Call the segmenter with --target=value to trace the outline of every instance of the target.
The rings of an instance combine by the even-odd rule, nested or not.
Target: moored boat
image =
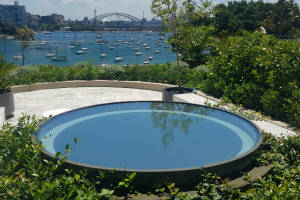
[[[50,60],[55,61],[62,61],[67,60],[67,56],[54,56],[50,58],[52,59]]]
[[[119,56],[117,56],[114,60],[115,62],[119,62],[123,60],[123,58]]]
[[[84,51],[80,50],[79,50],[75,53],[78,54],[84,54]]]

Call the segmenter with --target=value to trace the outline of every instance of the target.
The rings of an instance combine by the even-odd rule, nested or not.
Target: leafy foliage
[[[299,126],[299,113],[300,109],[299,94],[299,65],[300,60],[299,51],[299,45],[296,41],[290,40],[280,40],[270,36],[257,33],[249,33],[245,32],[243,36],[230,37],[228,40],[218,42],[215,40],[210,46],[213,56],[209,57],[208,64],[200,66],[194,69],[189,69],[181,64],[182,84],[189,87],[193,87],[201,90],[209,94],[229,100],[236,104],[240,104],[247,108],[255,109],[273,117],[287,122],[295,126]],[[97,79],[108,80],[119,80],[138,81],[157,82],[178,85],[176,65],[168,63],[163,65],[135,66],[129,66],[125,67],[117,66],[102,67],[98,66],[94,66],[88,62],[86,63],[78,63],[74,66],[66,66],[62,67],[54,66],[32,66],[19,68],[14,74],[12,78],[13,83],[17,85],[70,80],[93,80]]]
[[[300,23],[300,13],[299,4],[296,4],[294,0],[278,0],[274,5],[272,12],[264,21],[264,23],[268,33],[273,34],[277,37],[280,38],[299,38],[300,34],[300,29],[299,31]]]
[[[172,32],[172,36],[167,40],[172,46],[172,50],[178,54],[182,55],[181,59],[186,62],[192,67],[205,63],[207,59],[208,55],[207,51],[209,50],[208,44],[212,39],[212,34],[215,30],[212,26],[208,26],[201,21],[208,21],[209,17],[211,13],[211,2],[207,1],[201,1],[200,6],[193,1],[187,0],[186,1],[170,0],[166,1],[162,0],[154,0],[152,3],[152,12],[162,19],[164,24],[166,25],[166,31]]]
[[[10,63],[7,63],[1,54],[0,55],[0,94],[4,92],[5,92],[9,91],[9,87],[12,83],[11,84],[11,80],[9,76],[17,67]]]
[[[33,39],[34,37],[34,32],[30,29],[26,27],[21,27],[22,28],[18,28],[16,31],[16,39],[23,41],[28,41]]]
[[[53,161],[44,159],[41,153],[42,145],[32,145],[31,136],[37,129],[40,122],[34,118],[27,117],[22,117],[16,126],[4,125],[2,130],[0,130],[0,150],[1,154],[0,159],[0,190],[1,198],[6,199],[102,199],[112,195],[113,191],[103,188],[96,188],[101,182],[101,178],[97,177],[93,178],[86,178],[86,171],[78,171],[70,169],[64,169],[64,173],[59,173],[64,160]]]
[[[299,73],[300,59],[299,44],[295,41],[289,41],[279,40],[271,36],[258,33],[247,33],[245,32],[243,36],[231,37],[225,42],[220,43],[215,46],[219,56],[213,57],[208,65],[210,70],[207,76],[201,87],[205,92],[231,100],[234,104],[240,104],[248,108],[262,111],[278,119],[284,119],[294,126],[299,126],[300,104],[299,100],[300,96],[299,88],[300,82]]]
[[[0,195],[1,199],[106,199],[116,199],[113,195],[117,192],[126,197],[132,193],[142,195],[130,184],[134,181],[135,173],[128,175],[125,179],[109,188],[103,187],[102,181],[105,175],[100,173],[98,177],[93,177],[87,176],[87,172],[78,170],[70,169],[62,165],[66,157],[56,160],[48,160],[43,157],[41,153],[42,146],[32,144],[31,135],[37,130],[41,121],[29,116],[23,116],[19,121],[17,125],[13,126],[9,124],[4,125],[0,131]],[[257,165],[262,165],[273,164],[274,166],[269,174],[256,182],[251,182],[248,188],[242,189],[238,189],[234,188],[228,184],[228,180],[223,180],[215,174],[208,173],[202,175],[202,181],[194,187],[198,193],[193,195],[183,192],[173,183],[167,183],[165,187],[156,189],[164,193],[168,199],[201,199],[205,200],[210,199],[240,199],[244,200],[261,199],[288,199],[295,200],[299,198],[300,167],[300,142],[297,135],[277,138],[271,135],[265,133],[263,143],[257,161]],[[75,143],[79,141],[74,139]]]
[[[257,30],[261,26],[265,28],[268,34],[272,34],[279,38],[295,38],[299,37],[300,17],[299,5],[298,5],[292,0],[279,0],[275,3],[271,3],[260,1],[252,1],[248,2],[244,0],[240,1],[230,1],[227,5],[223,4],[218,4],[213,10],[215,16],[211,19],[211,23],[215,26],[217,30],[217,34],[222,37],[230,35],[239,35],[243,30],[249,31],[253,31]]]
[[[16,35],[16,33],[18,26],[13,22],[2,22],[4,23],[0,23],[0,33],[1,33],[8,35]]]
[[[30,84],[42,82],[67,81],[65,80],[93,80],[97,79],[108,80],[121,80],[138,81],[159,82],[164,83],[177,84],[176,73],[177,73],[176,68],[174,64],[170,64],[158,65],[160,64],[145,66],[128,66],[124,67],[118,66],[110,66],[106,67],[94,66],[92,64],[84,63],[79,63],[74,66],[66,66],[62,67],[54,66],[48,65],[50,66],[41,65],[43,66],[37,66],[23,67],[17,70],[13,77],[13,81],[15,85],[26,84]],[[188,72],[188,70],[185,66],[182,70],[183,77],[185,82],[185,76]]]

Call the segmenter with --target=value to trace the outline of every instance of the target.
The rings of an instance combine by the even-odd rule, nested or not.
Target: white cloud
[[[64,4],[77,3],[81,4],[92,3],[96,2],[93,0],[62,0],[60,1]]]
[[[7,5],[11,5],[14,3],[12,1],[8,0],[0,0],[0,4]]]

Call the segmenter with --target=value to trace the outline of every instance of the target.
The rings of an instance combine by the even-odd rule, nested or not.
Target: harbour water
[[[102,33],[92,32],[54,32],[50,34],[40,33],[35,34],[35,41],[29,43],[28,47],[24,49],[24,65],[42,65],[47,64],[63,66],[68,65],[72,65],[81,61],[90,61],[95,65],[108,64],[126,65],[150,63],[159,63],[174,62],[176,58],[175,54],[170,50],[170,46],[165,41],[165,37],[161,37],[156,33],[147,34],[144,32],[106,32]],[[22,65],[22,48],[18,41],[11,39],[0,39],[0,52],[7,61],[14,63],[18,65]],[[115,60],[116,56],[123,58],[119,60]],[[74,41],[81,44],[79,45],[72,44]]]

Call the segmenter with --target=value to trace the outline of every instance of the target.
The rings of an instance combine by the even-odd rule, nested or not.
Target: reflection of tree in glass
[[[166,149],[169,142],[173,141],[174,137],[174,129],[180,129],[183,133],[187,134],[189,133],[189,129],[194,120],[197,123],[204,118],[201,115],[206,116],[210,110],[208,108],[194,105],[178,103],[164,102],[162,103],[158,102],[151,103],[151,110],[156,110],[159,112],[152,112],[152,118],[153,124],[155,128],[160,128],[164,133],[162,139],[162,143]],[[179,112],[191,113],[200,115],[199,117],[194,117],[191,115],[184,114]],[[164,112],[169,111],[171,112]]]

